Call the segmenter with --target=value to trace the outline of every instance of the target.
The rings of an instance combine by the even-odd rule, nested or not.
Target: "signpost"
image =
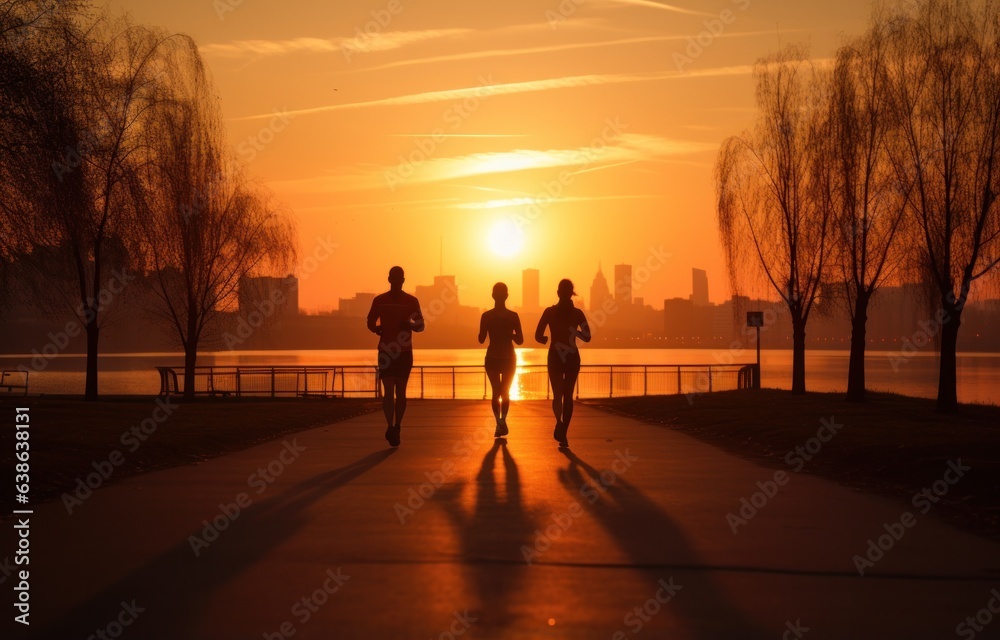
[[[754,372],[753,385],[754,389],[760,389],[760,364],[761,360],[760,353],[760,333],[761,329],[764,325],[764,316],[763,312],[755,311],[751,311],[747,313],[747,327],[756,327],[756,367]]]

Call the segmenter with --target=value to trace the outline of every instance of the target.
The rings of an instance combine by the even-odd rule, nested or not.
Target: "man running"
[[[425,325],[417,298],[402,291],[402,286],[405,280],[403,268],[394,265],[389,272],[388,279],[390,290],[374,298],[367,320],[368,329],[379,336],[378,351],[379,378],[383,389],[383,409],[387,424],[385,437],[391,447],[399,446],[401,421],[406,407],[406,387],[413,363],[412,344],[412,333],[424,331]]]

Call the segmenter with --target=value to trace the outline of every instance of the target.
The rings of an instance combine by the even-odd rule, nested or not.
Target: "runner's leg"
[[[510,367],[500,374],[501,395],[502,395],[500,413],[501,420],[505,420],[510,408],[510,391],[513,379],[514,367]]]
[[[381,377],[380,379],[383,389],[383,395],[382,402],[383,410],[387,423],[390,427],[394,425],[393,418],[395,403],[394,393],[395,385],[395,379],[390,377]]]
[[[498,424],[501,419],[501,393],[502,387],[501,378],[501,374],[499,370],[492,367],[485,369],[490,382],[492,395],[491,402],[491,407],[495,418]]]
[[[567,429],[573,414],[574,404],[573,396],[579,371],[569,370],[565,375],[563,391],[564,395],[563,402],[563,423]]]
[[[394,405],[395,413],[395,426],[399,428],[405,411],[407,402],[406,393],[406,389],[408,381],[408,375],[398,377],[394,379],[395,385],[395,401]]]
[[[552,408],[555,418],[558,423],[562,423],[563,405],[563,375],[562,371],[549,367],[549,377],[552,390]]]

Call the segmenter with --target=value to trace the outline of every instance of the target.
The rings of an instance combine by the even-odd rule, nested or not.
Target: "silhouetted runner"
[[[581,363],[579,351],[576,342],[576,337],[588,343],[591,339],[590,328],[583,311],[573,305],[572,298],[575,294],[573,284],[570,280],[564,279],[559,282],[557,290],[559,300],[557,304],[545,309],[536,328],[535,340],[544,345],[549,340],[544,334],[547,326],[552,339],[547,356],[548,373],[553,393],[552,406],[556,421],[553,437],[564,447],[568,447],[567,431],[573,412],[573,394]]]
[[[496,283],[491,294],[495,302],[494,308],[482,314],[478,340],[481,345],[489,337],[484,366],[492,388],[492,408],[497,424],[494,437],[498,438],[509,434],[506,419],[510,406],[509,394],[516,367],[516,356],[514,344],[523,345],[523,336],[520,320],[517,313],[506,308],[505,302],[508,297],[508,287],[503,283]]]
[[[383,387],[383,409],[388,426],[384,436],[392,447],[400,445],[400,430],[402,418],[406,407],[406,387],[413,363],[412,346],[412,333],[423,331],[425,326],[417,298],[402,291],[402,285],[405,280],[403,268],[394,265],[389,272],[390,291],[375,297],[367,319],[367,326],[370,331],[379,335],[378,352],[379,378]]]

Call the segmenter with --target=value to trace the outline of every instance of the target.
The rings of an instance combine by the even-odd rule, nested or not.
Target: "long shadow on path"
[[[449,487],[441,491],[443,508],[455,527],[460,539],[460,546],[466,572],[481,605],[472,612],[477,618],[476,626],[492,630],[507,628],[513,621],[514,615],[510,607],[510,599],[519,587],[527,568],[520,551],[521,546],[530,540],[535,527],[523,504],[518,468],[508,449],[506,439],[498,439],[484,457],[476,477],[476,499],[471,515],[466,513],[460,501],[463,486]],[[497,455],[502,453],[504,475],[502,500],[499,491],[500,486],[494,479]]]
[[[760,629],[730,602],[708,573],[708,569],[672,518],[655,503],[627,481],[618,476],[609,485],[601,481],[601,472],[567,449],[559,449],[569,460],[568,467],[557,471],[559,479],[567,490],[584,498],[579,501],[616,542],[636,569],[649,576],[649,598],[653,598],[661,579],[668,581],[673,577],[673,583],[682,587],[659,612],[649,617],[655,626],[655,616],[677,615],[695,638],[712,639],[726,637],[745,639],[764,638],[774,636]],[[589,484],[592,489],[584,494],[580,488]],[[676,564],[677,571],[664,568]],[[641,608],[646,600],[634,604]],[[623,620],[612,621],[623,625]]]
[[[197,633],[202,613],[214,591],[228,583],[302,528],[310,520],[303,511],[311,504],[370,470],[393,454],[396,449],[386,449],[369,455],[343,467],[331,470],[303,481],[272,497],[253,503],[245,509],[220,532],[218,538],[196,556],[188,538],[88,600],[36,637],[65,639],[75,637],[84,637],[106,627],[117,618],[124,602],[144,608],[126,632],[129,637],[149,639],[202,637]],[[336,569],[335,559],[317,558],[317,564]],[[201,530],[191,533],[201,537]]]

